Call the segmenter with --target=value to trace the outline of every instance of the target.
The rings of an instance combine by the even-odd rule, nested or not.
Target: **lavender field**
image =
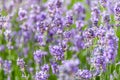
[[[120,0],[0,0],[0,80],[120,80],[120,22]]]

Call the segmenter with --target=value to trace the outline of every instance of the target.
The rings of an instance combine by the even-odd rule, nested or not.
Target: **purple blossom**
[[[73,12],[72,11],[68,11],[66,14],[65,22],[66,26],[69,26],[73,24]]]
[[[4,45],[0,45],[0,51],[2,51],[6,48],[5,47]]]
[[[44,40],[45,40],[45,36],[44,35],[39,33],[40,34],[36,34],[35,36],[35,40],[36,39],[40,46],[44,46],[46,44]]]
[[[78,66],[80,63],[78,59],[72,59],[70,60],[66,60],[62,61],[62,65],[60,66],[59,67],[59,71],[64,73],[67,74],[75,74],[73,73],[77,72],[78,68],[79,70]]]
[[[115,62],[117,55],[119,46],[118,31],[114,30],[114,26],[119,26],[120,22],[120,5],[119,0],[97,0],[99,1],[91,0],[86,0],[86,3],[78,2],[71,4],[72,0],[44,0],[46,1],[38,0],[12,0],[6,1],[8,0],[2,0],[4,10],[3,8],[2,14],[0,14],[0,18],[4,12],[8,14],[6,17],[1,18],[0,23],[0,39],[3,41],[0,41],[0,52],[2,52],[0,59],[0,66],[2,70],[6,73],[9,80],[14,77],[10,72],[14,72],[15,65],[14,67],[14,62],[16,54],[9,54],[13,57],[6,56],[7,54],[2,53],[18,53],[18,56],[25,56],[22,58],[17,58],[17,65],[22,72],[22,76],[26,79],[39,80],[48,80],[51,76],[55,75],[58,80],[90,80],[106,71],[107,71],[107,66]],[[82,65],[85,63],[80,63],[79,58],[83,59],[81,58],[89,60],[87,65]],[[26,68],[24,57],[28,59]],[[29,57],[33,57],[34,60],[30,60]],[[7,60],[3,61],[3,59],[8,59],[8,57],[11,61]],[[72,4],[74,7],[70,10]],[[79,52],[81,54],[78,59]],[[27,67],[28,72],[25,71]],[[43,60],[47,57],[46,61]],[[30,53],[33,52],[33,54]],[[79,68],[82,67],[82,69]],[[51,61],[48,60],[53,60]],[[13,60],[13,65],[12,63]],[[116,67],[117,63],[115,66]],[[90,65],[90,70],[89,68]]]
[[[77,22],[76,20],[76,28],[80,30],[82,29],[82,26],[83,28],[85,24],[84,23],[82,20],[78,20]]]
[[[11,61],[5,60],[3,66],[3,70],[4,68],[5,73],[9,74],[11,71],[11,66],[12,62]]]
[[[100,16],[100,12],[99,8],[95,7],[92,9],[91,16],[91,20],[93,23],[93,25],[97,26]]]
[[[23,53],[26,58],[28,55],[29,49],[30,48],[27,47],[23,48]]]
[[[21,8],[20,7],[18,14],[20,20],[28,19],[27,18],[27,11]]]
[[[17,60],[17,64],[20,68],[23,72],[24,71],[25,65],[25,63],[23,59],[18,58]]]
[[[57,63],[55,62],[51,62],[52,73],[54,74],[58,74],[59,72],[59,67]]]
[[[72,41],[77,50],[78,51],[85,48],[84,39],[82,36],[78,35],[74,36],[74,37],[73,41]]]
[[[109,24],[110,20],[110,18],[109,14],[105,13],[103,13],[103,21],[105,24]]]
[[[76,33],[74,29],[68,31],[64,31],[63,36],[65,39],[70,41],[74,36]]]
[[[88,70],[78,70],[76,74],[76,77],[79,79],[91,79],[92,77],[92,73]]]
[[[115,18],[116,22],[116,26],[120,26],[120,2],[116,4],[114,8]]]
[[[81,3],[78,3],[74,4],[74,9],[75,13],[80,14],[85,12],[83,5]]]
[[[115,14],[116,16],[120,14],[120,3],[117,3],[114,9]]]
[[[49,66],[48,64],[44,64],[41,68],[42,71],[48,72],[50,67]]]
[[[50,52],[52,56],[54,56],[56,60],[63,60],[64,58],[64,52],[61,46],[55,45],[54,46],[50,46],[49,49]]]
[[[49,75],[44,71],[40,71],[38,72],[37,72],[35,76],[35,80],[48,80]]]
[[[40,50],[36,50],[34,53],[34,60],[38,63],[42,62],[42,57],[43,57],[48,54],[47,53],[47,52]]]

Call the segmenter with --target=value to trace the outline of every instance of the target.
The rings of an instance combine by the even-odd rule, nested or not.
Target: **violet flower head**
[[[5,30],[4,34],[5,36],[5,38],[7,41],[11,41],[13,36],[13,32],[10,30]]]
[[[39,33],[40,34],[36,34],[35,36],[35,40],[36,39],[40,46],[45,46],[46,42],[45,44],[45,38],[44,40],[45,36],[44,35]]]
[[[52,73],[54,74],[58,74],[59,72],[59,67],[57,63],[55,62],[51,62]]]
[[[92,56],[94,57],[91,58],[91,62],[92,66],[96,69],[94,70],[98,70],[102,72],[102,71],[106,71],[106,64],[107,66],[106,57],[104,55],[103,57],[104,51],[103,47],[99,47],[101,46],[97,47],[96,47],[93,52]]]
[[[4,45],[0,45],[0,52],[4,50],[5,48],[5,46]]]
[[[86,0],[86,4],[89,6],[91,6],[91,0]]]
[[[115,18],[116,22],[116,26],[120,26],[120,2],[118,3],[117,3],[114,9]]]
[[[79,70],[75,73],[77,74],[74,76],[78,77],[76,78],[81,80],[84,79],[91,79],[92,77],[92,73],[88,70]]]
[[[11,71],[11,63],[12,65],[11,61],[5,60],[3,66],[3,68],[6,74],[9,74]]]
[[[24,71],[25,65],[25,63],[23,59],[18,58],[17,60],[17,64],[20,68],[23,72]]]
[[[93,8],[92,9],[91,16],[91,20],[95,26],[97,26],[100,16],[100,12],[99,8],[95,7]]]
[[[105,57],[99,56],[97,58],[96,56],[95,63],[95,68],[98,70],[106,71],[106,64]]]
[[[18,14],[19,18],[21,21],[25,19],[27,19],[27,11],[21,8],[20,7]]]
[[[78,3],[74,4],[74,9],[75,13],[80,14],[85,12],[83,5],[81,3]]]
[[[57,14],[56,12],[55,17],[53,21],[54,26],[57,27],[62,28],[63,26],[63,18],[58,12]]]
[[[23,53],[26,58],[28,55],[29,49],[30,48],[27,47],[23,48]]]
[[[73,8],[74,10],[75,16],[76,14],[76,19],[79,20],[84,20],[85,18],[85,11],[86,13],[84,6],[79,2],[75,4],[74,4]]]
[[[83,36],[77,35],[76,35],[73,40],[73,43],[76,48],[77,52],[78,51],[85,48],[84,40]]]
[[[62,61],[62,65],[58,67],[60,68],[59,69],[60,73],[68,74],[68,75],[76,73],[78,70],[79,69],[78,66],[80,63],[78,59],[74,59],[76,60],[72,59],[70,60],[66,60]]]
[[[107,32],[105,36],[107,41],[106,40],[107,44],[107,48],[105,48],[105,52],[106,50],[105,54],[104,54],[107,59],[107,61],[108,63],[113,62],[114,62],[116,56],[118,51],[117,52],[118,46],[118,42],[119,40],[115,34],[114,30],[112,29],[110,29],[109,32]]]
[[[37,21],[43,21],[47,18],[47,14],[45,12],[41,12],[37,17]]]
[[[40,50],[36,50],[34,53],[34,60],[38,63],[40,63],[42,59],[42,57],[43,57],[48,54],[47,53],[47,52]]]
[[[49,74],[48,74],[44,71],[39,71],[41,72],[37,72],[35,76],[35,80],[48,80]]]
[[[73,12],[71,10],[67,12],[66,15],[65,21],[65,25],[69,27],[69,26],[73,24]]]
[[[57,8],[61,8],[62,6],[63,0],[53,0],[55,1],[55,5]]]
[[[75,32],[76,33],[74,29],[68,31],[64,31],[63,35],[66,40],[68,41],[69,39],[69,41],[75,36]]]
[[[55,45],[54,46],[50,46],[49,49],[50,52],[52,56],[54,56],[56,60],[63,60],[64,58],[64,51],[61,46]]]
[[[104,14],[103,12],[103,21],[105,24],[109,24],[110,20],[110,15],[105,12]]]
[[[42,71],[49,72],[49,68],[50,68],[48,64],[44,64],[41,68]]]
[[[100,2],[104,8],[105,7],[107,6],[107,2],[109,1],[106,0],[100,0]]]
[[[117,3],[114,9],[115,15],[118,16],[120,15],[120,3]]]
[[[76,28],[80,30],[82,29],[82,26],[83,28],[85,24],[82,20],[78,20],[77,22],[76,20]]]

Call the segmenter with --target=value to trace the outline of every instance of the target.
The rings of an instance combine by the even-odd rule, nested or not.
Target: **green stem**
[[[46,57],[44,55],[44,63],[43,64],[47,63],[46,62]]]
[[[39,71],[39,63],[36,63],[36,72]]]
[[[65,61],[67,58],[67,52],[64,52],[65,57]]]
[[[28,77],[25,71],[23,71],[23,73],[25,80],[28,80]]]
[[[9,56],[8,54],[9,58],[8,56],[9,61],[11,58],[11,50],[9,48],[8,52]]]

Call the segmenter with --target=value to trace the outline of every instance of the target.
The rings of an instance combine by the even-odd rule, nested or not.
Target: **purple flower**
[[[64,31],[63,35],[66,40],[71,40],[71,38],[73,38],[76,33],[74,29],[68,31]]]
[[[20,68],[23,72],[24,71],[25,65],[25,63],[23,59],[18,58],[17,60],[17,64]]]
[[[76,19],[79,20],[84,20],[85,18],[85,9],[83,5],[79,2],[73,5],[75,6],[73,7],[75,15],[76,15]]]
[[[99,8],[95,7],[92,9],[91,16],[91,20],[95,26],[97,26],[100,16],[100,12]]]
[[[48,64],[44,64],[41,68],[42,71],[48,72],[50,67],[49,66]]]
[[[59,68],[57,63],[55,62],[51,62],[52,73],[54,74],[58,74],[59,72]]]
[[[55,27],[59,27],[59,28],[63,27],[63,20],[62,16],[58,13],[56,13],[54,17],[53,24]]]
[[[6,48],[5,47],[4,45],[0,45],[0,51],[2,51]]]
[[[41,72],[37,72],[35,76],[35,80],[48,80],[49,75],[44,71],[39,71]]]
[[[106,0],[100,0],[100,4],[101,3],[103,7],[106,7],[108,1]]]
[[[42,61],[42,57],[48,54],[47,53],[47,52],[40,50],[36,50],[34,53],[34,60],[38,63],[40,63]]]
[[[74,37],[73,41],[72,41],[77,50],[78,51],[82,49],[84,49],[85,46],[83,37],[79,35],[78,35],[74,36]]]
[[[82,29],[83,26],[84,28],[84,22],[82,20],[78,20],[77,22],[76,20],[76,28],[80,30]]]
[[[11,61],[5,60],[3,66],[3,70],[4,68],[5,73],[9,74],[11,71]]]
[[[26,48],[23,48],[23,53],[26,58],[28,55],[29,48],[28,47],[24,47]]]
[[[75,13],[80,14],[85,12],[85,10],[82,4],[78,2],[79,3],[74,4],[74,9]]]
[[[45,20],[47,16],[45,12],[42,12],[38,15],[37,15],[36,19],[37,17],[37,21],[44,21]]]
[[[105,12],[104,14],[103,12],[103,21],[105,24],[109,24],[110,20],[110,15]]]
[[[116,22],[116,26],[120,26],[120,2],[116,4],[114,10]]]
[[[20,20],[28,19],[27,18],[27,11],[21,8],[20,7],[18,14]]]
[[[40,46],[45,46],[45,38],[44,40],[45,36],[44,35],[39,33],[40,34],[36,34],[35,36],[35,40],[36,39]]]
[[[79,70],[78,66],[80,63],[78,59],[73,59],[69,60],[66,60],[62,61],[62,65],[60,66],[59,67],[60,74],[62,71],[62,73],[69,74],[75,74],[73,73],[77,72],[78,68]]]
[[[115,15],[118,16],[120,15],[120,3],[117,3],[114,9]]]
[[[73,24],[73,12],[71,10],[67,12],[66,15],[65,22],[66,26],[69,26]]]
[[[81,80],[84,79],[91,79],[92,77],[92,73],[88,70],[78,70],[76,73],[76,77]]]
[[[13,32],[10,30],[6,29],[4,33],[5,37],[6,40],[11,41],[13,36]]]
[[[56,60],[63,60],[64,58],[64,52],[61,46],[55,45],[54,46],[50,46],[49,49],[50,52],[52,56],[54,56]]]
[[[91,6],[91,0],[86,0],[86,4],[89,6]]]

